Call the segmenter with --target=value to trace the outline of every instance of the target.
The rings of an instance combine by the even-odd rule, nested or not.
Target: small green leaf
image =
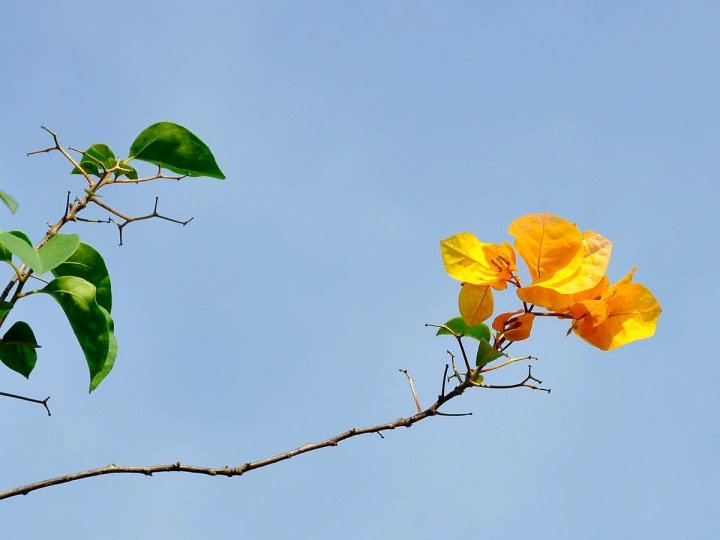
[[[496,350],[490,345],[488,341],[483,339],[479,341],[479,345],[476,357],[476,367],[481,367],[505,355],[501,352]]]
[[[5,261],[12,261],[12,252],[8,249],[0,242],[0,260]],[[24,232],[16,230],[12,230],[7,233],[23,240],[32,248],[32,242],[28,236]]]
[[[18,321],[9,329],[0,342],[0,361],[13,371],[15,371],[28,378],[36,364],[37,354],[35,349],[39,347],[36,341],[33,331],[27,323]]]
[[[471,381],[476,384],[479,385],[483,384],[484,380],[484,376],[483,375],[478,373],[476,376],[472,377]]]
[[[75,234],[67,235],[58,233],[39,249],[34,249],[31,244],[28,244],[26,235],[20,236],[11,232],[1,232],[0,237],[0,243],[15,255],[38,275],[43,275],[54,268],[68,258],[75,250],[79,243],[79,236]]]
[[[100,176],[100,169],[108,170],[114,167],[117,162],[114,154],[107,144],[100,143],[96,143],[86,150],[79,164],[86,173]],[[75,167],[70,174],[82,174],[79,168]]]
[[[4,247],[3,254],[4,260],[10,260],[4,256],[6,256],[8,252],[17,256],[23,262],[29,266],[37,263],[37,254],[33,248],[32,243],[28,243],[24,237],[20,237],[9,232],[2,232],[0,235],[0,243]]]
[[[40,291],[49,294],[59,303],[66,315],[82,349],[89,368],[91,384],[90,391],[94,390],[112,368],[117,352],[117,344],[113,331],[113,323],[108,312],[99,305],[96,300],[96,287],[84,279],[74,276],[62,276],[53,280]]]
[[[18,204],[16,200],[4,191],[0,190],[0,199],[8,208],[14,215],[18,207]]]
[[[84,243],[80,243],[75,251],[62,263],[53,269],[52,273],[55,277],[66,276],[75,276],[83,279],[93,284],[96,288],[96,300],[99,305],[109,312],[111,312],[112,304],[112,298],[111,285],[108,271],[102,256],[92,247]]]
[[[195,177],[205,176],[220,179],[226,179],[208,146],[194,134],[182,126],[169,122],[160,122],[150,126],[140,133],[131,146],[128,160],[137,159],[151,163],[179,174]]]
[[[489,341],[491,333],[489,327],[483,323],[472,326],[468,326],[466,322],[460,317],[456,317],[446,322],[445,325],[457,334],[467,336],[479,340]],[[444,328],[440,328],[435,335],[453,335]]]

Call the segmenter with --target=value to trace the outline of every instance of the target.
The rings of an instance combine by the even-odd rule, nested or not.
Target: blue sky
[[[720,436],[714,350],[718,231],[718,6],[711,2],[193,2],[148,0],[143,2],[38,2],[7,5],[0,26],[2,188],[21,201],[17,215],[4,214],[2,229],[21,228],[37,238],[61,211],[66,191],[83,189],[58,155],[24,156],[49,144],[40,123],[59,131],[62,143],[82,148],[103,141],[123,156],[139,131],[159,120],[187,125],[210,145],[228,180],[201,179],[107,189],[105,201],[131,214],[147,214],[156,195],[163,213],[195,220],[186,227],[151,221],[127,226],[122,248],[112,227],[86,224],[67,228],[103,252],[113,280],[115,321],[120,350],[115,370],[93,395],[87,395],[87,369],[69,326],[51,299],[34,296],[18,306],[43,346],[30,382],[7,370],[0,372],[0,391],[52,397],[52,418],[29,404],[0,399],[2,488],[102,465],[185,462],[202,465],[242,464],[359,426],[385,422],[412,413],[414,405],[399,367],[411,370],[424,405],[437,396],[448,345],[422,325],[455,316],[458,286],[442,270],[438,240],[465,229],[490,242],[510,241],[506,225],[523,214],[548,210],[613,239],[612,280],[638,264],[637,280],[653,290],[664,308],[656,336],[609,353],[593,349],[549,320],[514,351],[540,357],[533,370],[554,392],[474,392],[448,405],[447,411],[475,413],[471,417],[430,419],[407,430],[352,441],[231,480],[184,475],[103,477],[52,488],[0,503],[0,533],[3,538],[414,538],[712,538],[715,528]],[[499,385],[523,378],[523,365],[494,377]]]

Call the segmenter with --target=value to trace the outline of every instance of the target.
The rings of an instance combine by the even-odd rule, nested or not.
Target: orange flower
[[[631,282],[635,268],[611,287],[605,274],[612,250],[612,243],[602,235],[593,231],[581,232],[575,224],[549,213],[524,215],[511,223],[509,231],[515,238],[515,249],[527,265],[532,281],[530,285],[518,288],[517,294],[525,304],[524,309],[497,315],[492,327],[510,342],[529,338],[536,314],[526,304],[547,308],[549,312],[539,314],[572,319],[572,330],[585,341],[606,351],[653,335],[662,309],[652,293],[643,285]],[[463,320],[470,325],[480,324],[491,316],[494,308],[492,289],[506,289],[508,281],[518,286],[515,250],[507,244],[489,244],[480,241],[470,233],[463,232],[440,242],[444,265],[449,274],[463,283],[458,302]]]

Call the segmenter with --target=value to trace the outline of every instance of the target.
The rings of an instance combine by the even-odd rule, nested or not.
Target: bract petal
[[[468,283],[464,283],[460,292],[458,302],[460,314],[468,326],[474,326],[486,320],[492,315],[494,308],[494,302],[492,294],[492,288],[488,285],[475,285]]]
[[[637,269],[637,266],[635,266],[624,276],[609,288],[605,295],[606,296],[610,295],[621,286],[631,283],[635,273]]]
[[[516,269],[515,254],[510,245],[506,243],[501,245],[482,242],[469,232],[462,232],[441,241],[441,250],[444,266],[449,275],[463,282],[478,285],[489,285],[494,284],[496,288],[504,288],[505,281],[511,277],[511,272]]]
[[[605,300],[599,299],[594,300],[589,299],[576,303],[568,309],[575,320],[579,320],[587,317],[592,327],[598,326],[606,320],[608,313],[608,304]]]
[[[596,286],[591,289],[577,293],[572,295],[573,302],[581,302],[582,300],[595,299],[599,299],[605,295],[610,287],[609,281],[607,276],[603,276]]]
[[[583,242],[582,236],[576,225],[558,216],[548,213],[526,215],[513,221],[509,227],[508,232],[515,237],[515,249],[527,265],[532,279],[534,283],[554,279],[561,279],[575,271],[583,256],[582,246]]]
[[[603,350],[609,350],[626,344],[636,340],[650,337],[654,334],[658,319],[662,310],[659,304],[648,288],[638,283],[619,282],[609,289],[607,298],[602,299],[607,303],[607,316],[603,322],[594,327],[592,317],[584,317],[574,322],[573,329],[577,335],[589,343]],[[623,279],[632,278],[632,272]]]
[[[563,311],[577,301],[573,296],[594,289],[603,278],[609,262],[613,244],[606,238],[598,233],[586,230],[583,234],[582,247],[582,258],[571,263],[576,265],[574,269],[568,268],[566,272],[557,274],[546,280],[533,282],[530,286],[519,289],[517,294],[523,301],[541,306],[556,311]]]
[[[518,341],[526,339],[529,337],[535,317],[535,313],[524,312],[520,311],[505,313],[498,315],[493,322],[492,327],[499,332],[501,332],[506,339],[510,341]]]
[[[492,328],[498,332],[502,332],[505,328],[506,323],[508,319],[509,319],[513,316],[518,314],[523,313],[523,310],[519,310],[512,312],[508,312],[500,314],[495,318],[492,324]]]
[[[569,306],[573,304],[573,295],[565,294],[561,294],[549,288],[535,286],[531,286],[523,287],[517,290],[518,297],[524,302],[542,307],[555,312],[562,312],[567,310]]]

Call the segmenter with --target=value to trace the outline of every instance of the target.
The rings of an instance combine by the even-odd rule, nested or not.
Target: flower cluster
[[[503,290],[511,283],[524,306],[519,311],[499,314],[491,325],[497,332],[496,343],[518,341],[529,338],[535,316],[551,316],[572,321],[571,330],[587,342],[603,350],[609,350],[653,335],[661,310],[659,303],[645,286],[632,282],[634,269],[612,286],[605,274],[610,258],[613,243],[595,231],[580,231],[575,224],[549,213],[524,215],[512,222],[508,231],[515,239],[514,249],[508,243],[492,244],[482,242],[470,233],[464,232],[441,241],[441,250],[445,268],[452,277],[462,282],[459,303],[460,314],[468,325],[476,325],[488,319],[494,312],[492,289]],[[516,253],[526,263],[532,282],[524,287],[517,275]]]

